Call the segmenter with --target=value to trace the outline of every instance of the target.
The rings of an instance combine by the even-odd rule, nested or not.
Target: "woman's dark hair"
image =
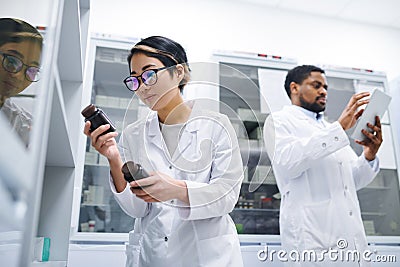
[[[291,98],[291,94],[290,85],[291,82],[294,82],[298,84],[302,84],[304,80],[308,78],[311,74],[311,72],[319,72],[323,74],[325,73],[325,71],[318,67],[311,65],[302,65],[294,68],[289,71],[286,77],[284,86],[289,98]]]
[[[151,36],[140,41],[131,49],[130,53],[127,58],[129,67],[129,73],[131,73],[130,64],[132,58],[135,53],[142,53],[150,57],[156,58],[162,62],[164,66],[169,67],[173,66],[177,64],[182,64],[184,67],[185,75],[178,87],[182,93],[184,87],[190,79],[190,70],[185,50],[180,44],[166,37],[160,36]],[[169,71],[173,72],[172,67]]]
[[[43,42],[43,38],[39,31],[34,27],[28,23],[22,20],[13,18],[0,18],[0,46],[1,46],[7,43],[19,43],[27,40],[36,42],[42,47]]]

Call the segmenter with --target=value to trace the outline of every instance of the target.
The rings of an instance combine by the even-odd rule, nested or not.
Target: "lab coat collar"
[[[149,138],[150,143],[152,143],[162,150],[163,149],[162,140],[162,136],[160,131],[158,117],[156,112],[151,112],[148,116],[150,117],[146,120],[145,129],[145,139],[147,135]]]
[[[200,124],[194,119],[198,116],[199,112],[199,106],[196,101],[192,100],[191,101],[187,101],[186,103],[192,110],[188,120],[185,124],[184,132],[185,131],[192,133],[198,131],[200,128]]]
[[[291,114],[298,119],[303,120],[307,120],[310,118],[301,110],[304,109],[300,107],[295,105],[287,105],[289,106],[284,106],[283,110],[289,114]]]
[[[317,113],[306,109],[302,107],[295,105],[291,105],[289,106],[285,106],[285,108],[291,111],[293,111],[293,113],[301,119],[305,119],[309,118],[315,121],[321,120],[324,117],[322,112],[318,114],[321,116],[317,119]],[[304,116],[302,115],[306,115],[306,117]]]
[[[296,105],[290,105],[292,106],[287,106],[283,107],[286,108],[286,112],[288,112],[300,120],[305,120],[309,121],[310,124],[314,125],[319,128],[323,128],[325,127],[325,123],[323,115],[323,113],[319,113],[322,115],[317,119],[316,117],[317,113],[308,110]]]

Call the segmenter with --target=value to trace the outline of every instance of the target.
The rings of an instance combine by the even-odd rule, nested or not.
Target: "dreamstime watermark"
[[[359,262],[363,261],[368,262],[396,262],[397,260],[395,255],[378,255],[377,251],[368,249],[361,252],[357,250],[345,249],[349,246],[345,239],[340,239],[336,243],[337,247],[318,251],[312,250],[305,250],[301,251],[293,250],[290,251],[269,249],[267,245],[265,245],[264,249],[258,251],[257,256],[260,261],[268,261],[272,262],[276,260],[283,262],[324,262],[328,261],[335,262]]]

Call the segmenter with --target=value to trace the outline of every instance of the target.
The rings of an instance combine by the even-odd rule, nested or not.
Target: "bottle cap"
[[[87,118],[93,115],[96,111],[96,107],[92,104],[88,105],[85,109],[82,110],[81,114],[86,118]]]

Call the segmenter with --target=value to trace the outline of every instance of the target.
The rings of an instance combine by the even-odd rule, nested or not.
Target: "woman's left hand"
[[[167,201],[173,199],[178,199],[188,204],[189,203],[186,183],[183,181],[175,179],[163,173],[159,172],[152,172],[149,177],[134,181],[130,183],[132,193],[146,202],[162,202]]]

